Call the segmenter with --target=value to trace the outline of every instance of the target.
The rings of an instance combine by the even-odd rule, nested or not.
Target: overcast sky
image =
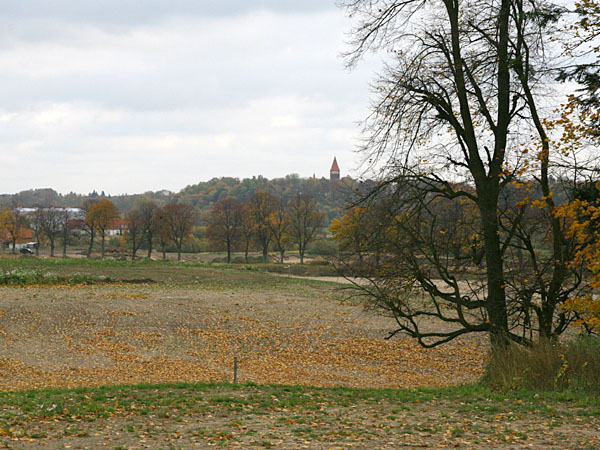
[[[11,193],[30,188],[52,187],[60,192],[103,190],[110,194],[133,193],[163,189],[178,190],[190,184],[221,176],[248,177],[259,174],[272,179],[296,172],[301,176],[326,176],[335,155],[344,174],[355,174],[360,158],[354,151],[359,130],[357,124],[366,114],[375,61],[366,62],[352,72],[345,69],[339,54],[344,48],[344,32],[351,24],[333,0],[2,0],[0,7],[0,133],[1,193]]]

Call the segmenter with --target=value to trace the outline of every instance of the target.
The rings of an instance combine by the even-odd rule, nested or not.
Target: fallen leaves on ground
[[[0,290],[0,306],[4,312],[0,320],[0,389],[10,390],[56,386],[74,386],[131,383],[231,381],[233,376],[233,359],[238,358],[238,380],[260,383],[298,384],[320,386],[387,387],[444,386],[474,381],[481,376],[487,351],[480,341],[465,338],[435,349],[423,349],[415,341],[408,338],[385,340],[385,319],[364,313],[360,307],[325,299],[314,299],[315,294],[327,297],[332,289],[327,286],[304,293],[273,290],[262,293],[205,291],[201,288],[175,289],[151,286],[104,286],[37,289],[4,288]]]

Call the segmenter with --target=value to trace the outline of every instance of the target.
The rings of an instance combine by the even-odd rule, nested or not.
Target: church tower
[[[336,181],[340,180],[340,170],[336,159],[335,156],[330,170],[330,181]]]

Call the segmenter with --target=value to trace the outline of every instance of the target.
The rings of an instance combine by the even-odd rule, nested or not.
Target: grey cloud
[[[304,176],[327,170],[335,153],[346,172],[351,166],[355,122],[363,118],[368,97],[367,86],[374,66],[365,63],[349,75],[338,56],[345,24],[342,12],[327,0],[250,2],[246,1],[81,1],[5,1],[0,1],[0,83],[3,92],[0,107],[0,159],[5,167],[27,166],[41,186],[52,186],[62,191],[88,192],[100,185],[109,192],[139,192],[149,189],[174,189],[219,175],[248,176],[259,174],[271,177],[297,172]],[[7,171],[3,188],[12,191],[35,187],[17,171]],[[138,169],[142,153],[152,166],[133,177],[117,173],[115,166],[129,174]]]
[[[334,0],[179,0],[51,0],[3,0],[0,4],[0,15],[6,19],[41,18],[51,18],[60,20],[104,24],[127,25],[154,22],[172,16],[227,16],[245,14],[252,11],[265,10],[281,13],[299,13],[319,11],[334,8]]]
[[[219,108],[237,106],[258,97],[284,95],[291,90],[298,95],[315,98],[334,97],[343,102],[356,101],[356,83],[359,78],[366,85],[371,73],[362,66],[350,76],[342,68],[342,63],[338,57],[339,14],[315,14],[311,20],[275,15],[258,15],[251,19],[217,19],[208,24],[198,20],[185,20],[142,29],[142,36],[115,36],[109,33],[94,34],[90,38],[86,31],[75,27],[71,32],[80,36],[79,40],[12,48],[0,54],[0,82],[4,88],[3,107],[14,110],[26,108],[37,102],[89,102],[108,109],[161,110],[195,107]],[[229,30],[226,36],[222,36],[221,29]],[[20,68],[24,65],[30,64],[26,71]],[[46,61],[47,53],[53,56]]]

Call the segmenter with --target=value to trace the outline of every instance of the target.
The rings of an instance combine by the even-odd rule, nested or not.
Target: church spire
[[[340,169],[337,162],[336,158],[335,156],[330,170],[330,179],[331,181],[335,181],[340,180]]]

